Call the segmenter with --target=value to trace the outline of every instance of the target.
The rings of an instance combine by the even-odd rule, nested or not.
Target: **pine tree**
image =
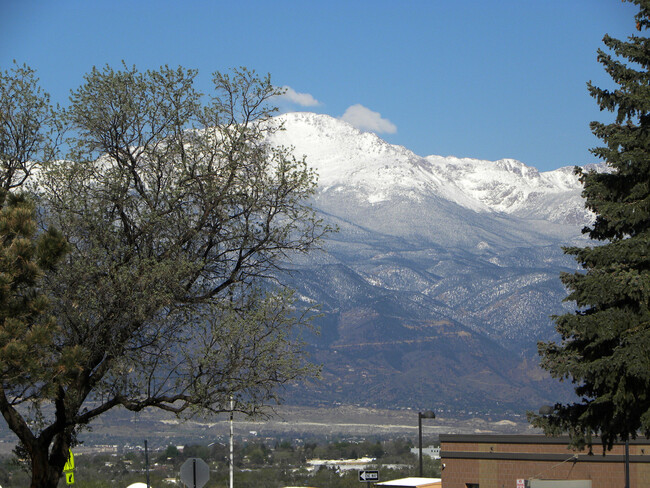
[[[607,163],[608,172],[576,170],[584,187],[583,193],[587,207],[596,214],[595,223],[582,231],[593,239],[605,242],[601,245],[566,248],[565,253],[573,255],[584,270],[562,275],[561,279],[569,291],[567,300],[576,302],[578,311],[555,317],[556,327],[562,339],[561,343],[540,343],[539,348],[543,366],[555,378],[573,381],[579,399],[571,404],[557,404],[549,417],[532,417],[533,424],[544,427],[547,432],[569,431],[576,446],[591,445],[591,434],[600,435],[602,443],[609,448],[618,440],[634,438],[640,433],[650,438],[650,91],[650,38],[631,35],[626,42],[606,35],[602,41],[614,55],[598,50],[598,59],[617,86],[615,90],[602,89],[588,84],[589,90],[601,109],[615,113],[615,120],[611,123],[591,122],[591,130],[604,144],[591,152]],[[650,26],[650,0],[630,0],[639,7],[636,28],[641,32]]]
[[[54,340],[58,328],[56,320],[49,312],[49,301],[41,286],[45,271],[52,270],[68,248],[66,241],[58,231],[52,229],[41,233],[37,232],[35,205],[23,194],[12,194],[0,189],[0,412],[7,422],[18,425],[22,435],[28,435],[29,427],[18,419],[14,407],[10,408],[5,393],[12,388],[20,389],[25,393],[21,401],[39,402],[43,397],[28,395],[34,385],[47,384],[49,391],[66,387],[76,374],[79,348],[57,345]],[[59,474],[57,470],[49,468],[46,456],[43,460],[43,477],[57,482]],[[28,447],[24,450],[31,456],[32,450]]]

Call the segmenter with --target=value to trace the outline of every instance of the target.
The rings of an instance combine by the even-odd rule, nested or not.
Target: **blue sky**
[[[595,57],[605,32],[621,39],[633,34],[636,6],[616,0],[367,0],[289,1],[280,0],[180,1],[153,0],[69,1],[0,0],[0,69],[8,69],[14,59],[36,69],[44,89],[52,95],[53,100],[65,104],[70,90],[79,86],[92,66],[119,66],[122,60],[143,70],[166,65],[199,69],[198,87],[205,92],[210,90],[211,72],[243,66],[271,74],[274,84],[288,87],[294,96],[278,101],[283,111],[307,110],[344,118],[364,129],[375,131],[388,142],[402,145],[422,156],[433,154],[494,160],[510,157],[544,170],[596,161],[588,150],[599,142],[589,131],[590,120],[609,120],[587,93],[586,82],[590,80],[600,87],[613,87]]]

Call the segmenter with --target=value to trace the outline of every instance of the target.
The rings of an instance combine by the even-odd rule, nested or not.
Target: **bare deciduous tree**
[[[59,356],[70,351],[64,369],[20,382],[1,377],[0,407],[10,428],[17,434],[32,463],[33,486],[56,486],[79,427],[118,405],[135,412],[151,406],[181,414],[227,410],[232,396],[239,411],[251,413],[276,398],[277,388],[315,372],[307,361],[296,328],[309,323],[304,311],[297,310],[289,290],[269,284],[269,279],[293,253],[309,252],[329,229],[322,225],[306,202],[315,189],[315,177],[303,160],[294,158],[288,149],[267,146],[265,136],[279,129],[270,118],[273,111],[266,102],[279,93],[269,80],[245,69],[214,75],[215,94],[206,101],[193,87],[196,71],[165,67],[144,73],[125,66],[120,70],[94,69],[75,92],[61,118],[69,135],[66,158],[46,162],[37,182],[44,228],[58,228],[69,242],[69,252],[56,270],[45,275],[44,284],[59,328],[42,352],[44,372],[60,363]],[[19,406],[29,402],[31,417]]]

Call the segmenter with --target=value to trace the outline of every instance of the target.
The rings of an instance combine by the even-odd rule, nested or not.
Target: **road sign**
[[[67,461],[65,464],[63,469],[67,485],[71,485],[74,484],[74,471],[75,467],[74,462],[74,456],[71,449],[69,449],[69,456]]]
[[[63,470],[64,472],[68,471],[72,471],[75,469],[74,462],[74,456],[70,448],[69,451],[69,456],[67,461],[64,466]]]
[[[189,488],[201,488],[208,482],[210,473],[208,465],[200,458],[190,458],[185,461],[181,467],[180,474],[181,481]]]
[[[359,473],[359,481],[362,482],[374,482],[379,481],[379,471],[377,470],[360,470]]]

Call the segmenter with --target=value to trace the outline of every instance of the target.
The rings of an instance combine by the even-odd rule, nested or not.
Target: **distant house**
[[[362,470],[375,463],[376,459],[368,457],[353,459],[329,460],[322,460],[318,459],[308,460],[307,463],[310,466],[307,471],[312,471],[322,467],[332,468],[339,472],[351,470]]]
[[[568,448],[569,437],[546,437],[542,435],[470,435],[440,434],[443,488],[479,488],[494,487],[531,488],[541,487],[548,488],[609,488],[625,485],[625,444],[617,444],[603,456],[598,439],[594,439],[593,454],[586,451],[573,451]],[[630,440],[628,461],[631,488],[650,487],[650,439]]]
[[[423,455],[426,455],[434,459],[440,459],[440,453],[441,449],[442,448],[438,447],[428,446],[430,447],[423,447],[422,451]],[[411,448],[410,450],[412,454],[419,455],[419,448]]]

